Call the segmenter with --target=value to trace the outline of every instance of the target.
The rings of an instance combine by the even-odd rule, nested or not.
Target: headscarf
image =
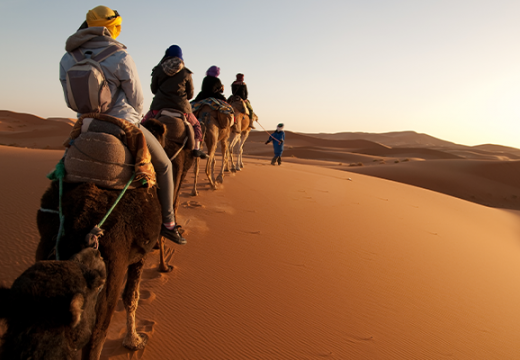
[[[276,131],[279,132],[283,130],[284,126],[284,125],[283,123],[279,123],[277,126],[277,127]]]
[[[236,76],[236,81],[239,82],[243,82],[244,80],[244,74],[238,73]]]
[[[121,27],[122,19],[118,12],[111,9],[105,6],[98,6],[93,9],[88,11],[86,17],[86,21],[89,27],[106,27],[110,31],[112,38],[116,39],[119,35],[121,31]]]
[[[218,77],[220,73],[220,68],[214,65],[209,68],[206,73],[207,76]]]

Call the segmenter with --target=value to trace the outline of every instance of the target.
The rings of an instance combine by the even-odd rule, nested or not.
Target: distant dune
[[[146,349],[133,353],[122,347],[126,317],[121,300],[117,305],[102,354],[102,360],[138,359],[354,359],[414,360],[419,359],[518,359],[518,335],[520,331],[520,182],[520,162],[515,160],[518,149],[489,145],[474,147],[420,144],[431,139],[407,133],[411,146],[391,145],[375,139],[325,139],[287,132],[283,166],[271,166],[272,146],[264,144],[268,134],[254,130],[245,146],[245,168],[239,173],[226,175],[220,189],[212,191],[205,176],[199,176],[199,197],[190,196],[194,172],[190,171],[182,189],[179,219],[189,243],[181,247],[168,242],[166,251],[174,270],[166,275],[157,272],[158,250],[149,255],[144,272],[137,318],[137,330],[150,336]],[[23,145],[0,146],[0,166],[11,171],[9,176],[0,177],[1,200],[0,211],[0,285],[8,286],[32,263],[39,238],[35,219],[42,194],[51,182],[45,177],[63,154],[62,150],[25,149]],[[0,136],[16,135],[20,144],[32,142],[38,132],[40,144],[61,144],[68,134],[72,122],[0,111]],[[59,126],[55,132],[45,132],[44,126]]]
[[[0,144],[2,145],[40,149],[64,149],[62,144],[67,138],[76,119],[56,118],[44,119],[34,115],[29,114],[17,113],[10,111],[0,110]]]

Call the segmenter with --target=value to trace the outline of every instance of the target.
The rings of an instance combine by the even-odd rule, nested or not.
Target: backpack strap
[[[101,62],[116,52],[120,50],[122,50],[122,48],[116,45],[111,45],[103,50],[99,53],[91,58],[93,60],[99,63]]]
[[[85,59],[86,58],[84,54],[83,54],[79,48],[77,48],[71,52],[70,53],[75,61],[78,62],[79,62]]]
[[[91,59],[99,63],[107,58],[116,52],[120,50],[122,50],[122,48],[116,45],[111,45],[103,50],[98,54],[96,55],[91,57]],[[78,62],[82,61],[82,60],[86,59],[85,55],[83,53],[80,49],[81,48],[77,48],[71,52],[70,53],[75,61]]]

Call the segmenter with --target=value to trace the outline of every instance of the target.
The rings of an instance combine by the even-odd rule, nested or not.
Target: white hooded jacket
[[[133,123],[137,125],[140,122],[144,104],[144,99],[142,89],[136,67],[134,62],[130,55],[124,49],[111,55],[100,63],[109,86],[113,99],[111,108],[105,113],[109,115],[123,119]],[[81,30],[79,30],[67,39],[65,50],[67,51],[60,61],[60,79],[66,99],[66,73],[75,63],[75,62],[70,52],[79,47],[83,53],[86,51],[91,51],[93,56],[97,54],[110,45],[117,45],[126,50],[126,47],[111,37],[108,29],[104,27],[91,27]]]

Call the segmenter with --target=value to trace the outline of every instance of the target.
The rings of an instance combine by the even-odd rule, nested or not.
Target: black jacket
[[[193,101],[200,101],[205,99],[211,97],[225,101],[227,100],[222,93],[222,84],[219,78],[211,76],[207,76],[203,79],[201,91]]]
[[[178,110],[184,113],[191,113],[192,111],[191,106],[188,100],[192,98],[194,94],[194,89],[193,82],[190,70],[184,67],[179,72],[172,76],[168,76],[159,65],[154,71],[152,75],[151,90],[153,94],[155,94],[150,107],[151,110],[160,110],[164,108],[170,108]]]
[[[243,100],[247,100],[248,96],[247,85],[244,83],[235,81],[231,86],[232,90],[232,94],[241,97]]]

